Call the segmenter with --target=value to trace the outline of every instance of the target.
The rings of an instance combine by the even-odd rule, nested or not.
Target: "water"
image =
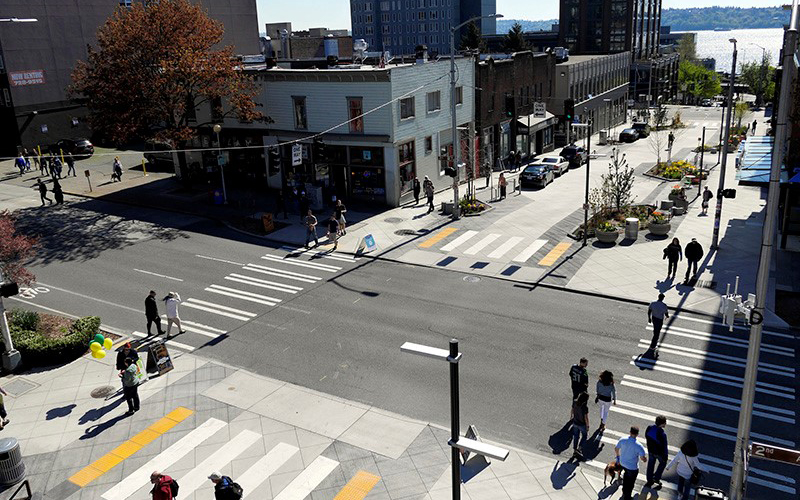
[[[696,31],[696,50],[699,58],[705,58],[710,57],[716,59],[716,70],[730,72],[733,46],[728,40],[734,37],[737,41],[737,73],[741,71],[741,63],[754,61],[760,62],[762,55],[762,49],[752,44],[757,44],[766,49],[767,53],[771,55],[771,66],[777,66],[779,54],[782,47],[784,30],[780,28],[774,29],[748,29],[724,31]]]

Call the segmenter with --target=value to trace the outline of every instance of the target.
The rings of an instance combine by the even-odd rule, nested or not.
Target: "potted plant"
[[[658,211],[654,211],[651,216],[648,226],[649,233],[658,236],[663,236],[668,234],[671,228],[668,217],[663,213]]]
[[[610,222],[606,221],[598,225],[595,230],[595,234],[599,242],[604,243],[615,243],[619,235],[617,228]]]
[[[675,184],[672,188],[668,196],[669,200],[674,202],[680,198],[682,186],[679,184]]]

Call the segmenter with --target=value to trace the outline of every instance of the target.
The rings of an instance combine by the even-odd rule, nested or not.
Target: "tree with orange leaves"
[[[35,276],[24,267],[23,263],[32,257],[35,249],[36,240],[27,236],[17,233],[13,215],[7,211],[1,211],[0,216],[0,278],[0,282],[4,281],[15,282],[21,285],[28,285],[35,280]]]

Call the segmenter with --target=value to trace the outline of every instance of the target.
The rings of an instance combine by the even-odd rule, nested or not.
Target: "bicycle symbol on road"
[[[37,286],[35,287],[28,287],[20,288],[19,297],[27,299],[33,299],[38,294],[42,294],[50,292],[49,288],[42,286]]]

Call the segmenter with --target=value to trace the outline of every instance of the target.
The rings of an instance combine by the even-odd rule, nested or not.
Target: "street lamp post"
[[[721,163],[719,185],[716,200],[714,225],[711,246],[711,248],[715,250],[719,248],[719,237],[723,199],[722,194],[724,188],[728,150],[728,141],[734,105],[733,104],[733,96],[737,56],[736,39],[732,38],[728,40],[733,44],[732,68],[729,81],[727,115],[721,140],[723,149],[721,159]]]
[[[451,121],[453,152],[453,166],[455,170],[455,176],[453,182],[453,190],[454,198],[452,216],[454,220],[460,218],[459,194],[458,190],[460,175],[459,161],[460,151],[460,139],[457,128],[456,103],[456,80],[455,57],[455,33],[462,27],[472,22],[480,19],[497,18],[502,18],[503,14],[494,14],[483,16],[475,16],[455,26],[450,28],[450,75]]]
[[[749,44],[762,49],[761,71],[762,77],[762,81],[763,85],[766,85],[767,62],[766,59],[766,48],[758,44],[754,43]],[[756,92],[756,101],[759,106],[763,99],[763,92],[767,89],[763,88],[761,92]]]
[[[223,195],[223,200],[224,204],[228,204],[227,197],[225,180],[224,171],[224,161],[221,154],[221,150],[220,133],[223,127],[219,124],[214,124],[213,130],[216,135],[217,143],[217,161],[220,168],[222,185]]]
[[[588,245],[588,222],[589,200],[590,165],[591,156],[590,151],[590,144],[591,128],[587,117],[587,123],[574,123],[570,125],[574,128],[586,128],[586,153],[587,157],[585,177],[585,196],[583,209],[584,209],[583,241],[583,246]]]

